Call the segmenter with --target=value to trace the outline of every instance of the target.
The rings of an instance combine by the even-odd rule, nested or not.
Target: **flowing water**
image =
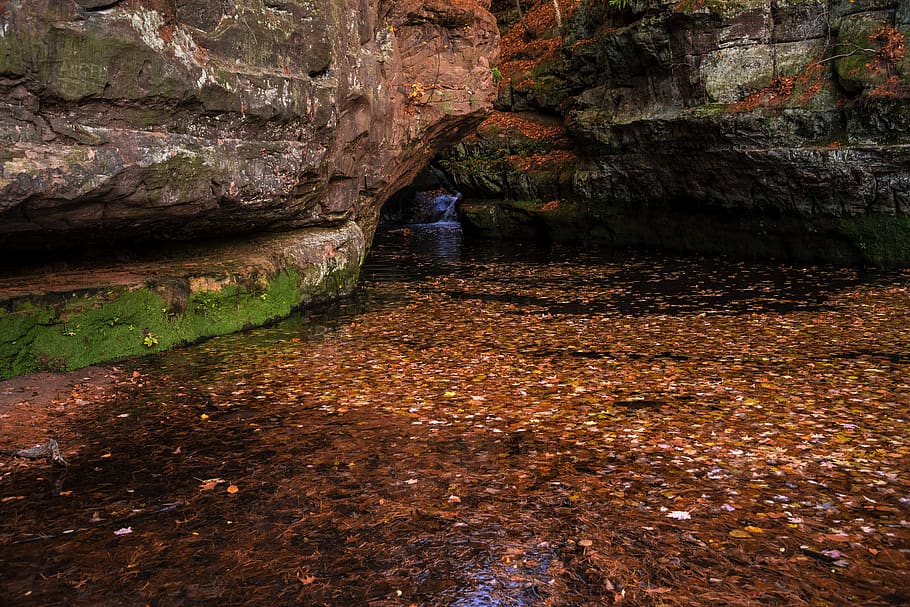
[[[523,245],[495,249],[463,239],[455,223],[389,228],[378,236],[355,297],[325,310],[307,311],[278,325],[120,364],[123,380],[110,400],[86,405],[59,425],[78,447],[64,472],[39,463],[7,468],[0,480],[0,605],[443,605],[448,606],[603,605],[910,605],[910,435],[910,273],[867,274],[854,269],[753,264],[722,259],[597,252]]]

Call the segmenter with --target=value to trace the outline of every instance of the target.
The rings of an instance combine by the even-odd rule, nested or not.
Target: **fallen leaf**
[[[860,536],[841,533],[833,533],[829,534],[818,535],[816,539],[820,542],[838,542],[845,543],[853,541],[859,541],[862,539]]]
[[[753,536],[749,532],[742,530],[737,529],[729,532],[730,537],[739,538],[745,539],[746,538],[750,538]]]
[[[230,494],[235,494],[239,492],[239,487],[233,484],[230,484],[227,488],[227,492]]]
[[[584,547],[589,547],[593,545],[593,541],[589,539],[583,539],[578,541],[578,545]]]
[[[673,519],[678,520],[690,520],[691,516],[689,512],[685,511],[674,511],[667,514],[666,516]]]
[[[133,531],[131,527],[125,527],[114,531],[114,534],[119,536],[121,535],[125,535],[133,533]]]
[[[200,490],[205,491],[214,489],[219,483],[226,482],[220,478],[211,478],[213,479],[208,479],[204,481],[200,484]]]

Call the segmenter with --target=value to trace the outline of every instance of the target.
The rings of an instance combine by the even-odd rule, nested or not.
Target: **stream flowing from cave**
[[[95,404],[66,422],[80,438],[77,453],[63,473],[30,464],[0,481],[0,603],[20,605],[437,605],[457,606],[707,604],[838,604],[849,595],[859,604],[897,604],[907,599],[910,495],[907,424],[910,401],[910,273],[773,264],[524,244],[494,246],[465,239],[456,223],[387,227],[378,234],[355,297],[276,324],[118,365],[124,379],[111,401]]]

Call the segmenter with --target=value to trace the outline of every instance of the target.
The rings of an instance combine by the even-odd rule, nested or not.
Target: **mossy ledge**
[[[338,226],[252,237],[244,242],[216,243],[181,248],[155,260],[132,260],[123,264],[105,264],[50,270],[43,268],[0,278],[0,379],[36,371],[64,371],[135,355],[146,354],[268,323],[288,316],[295,308],[349,294],[355,287],[366,247],[366,237],[354,222]]]

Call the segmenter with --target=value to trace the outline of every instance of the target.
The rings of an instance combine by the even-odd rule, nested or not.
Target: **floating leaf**
[[[215,488],[219,484],[225,482],[222,478],[213,478],[212,479],[208,479],[204,481],[200,484],[200,490],[205,491],[211,490]]]
[[[667,514],[666,516],[673,519],[678,520],[691,520],[691,514],[686,511],[674,511]]]

